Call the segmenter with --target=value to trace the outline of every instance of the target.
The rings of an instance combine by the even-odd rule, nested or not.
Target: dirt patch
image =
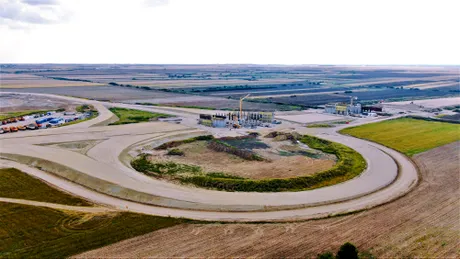
[[[62,108],[66,109],[68,111],[75,111],[77,106],[82,104],[75,102],[73,102],[61,99],[32,95],[22,94],[2,94],[0,97],[0,113],[29,110],[52,110]]]
[[[414,257],[437,258],[458,258],[460,246],[460,181],[459,177],[460,141],[414,156],[414,160],[421,169],[422,178],[418,187],[407,195],[389,204],[367,211],[342,217],[298,223],[272,224],[226,224],[182,225],[158,231],[83,254],[88,257],[258,257],[273,258],[290,257],[300,258],[314,257],[319,253],[326,251],[337,251],[340,245],[348,241],[353,243],[362,251],[369,251],[375,256],[389,258]]]
[[[309,175],[331,168],[336,162],[331,159],[316,159],[302,155],[282,156],[277,149],[277,146],[266,149],[254,149],[255,152],[262,155],[271,161],[249,161],[234,155],[223,152],[217,152],[207,148],[207,141],[197,141],[192,143],[182,145],[178,147],[186,155],[182,156],[168,156],[166,151],[154,151],[150,159],[154,161],[173,161],[177,163],[199,166],[206,172],[221,172],[236,176],[254,179],[286,178]],[[290,142],[278,142],[277,145],[282,146],[293,146],[288,144]]]

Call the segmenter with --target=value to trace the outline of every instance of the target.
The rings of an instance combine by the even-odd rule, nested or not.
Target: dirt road
[[[97,191],[100,195],[92,193],[88,199],[120,209],[129,208],[130,211],[157,215],[183,217],[206,220],[231,221],[277,221],[307,219],[320,217],[372,207],[398,197],[412,188],[417,183],[417,171],[408,159],[397,152],[370,142],[338,134],[332,128],[312,131],[303,127],[296,128],[302,133],[309,132],[322,138],[342,143],[361,153],[368,163],[368,169],[358,177],[337,185],[301,192],[262,193],[223,192],[178,185],[150,178],[135,171],[124,163],[117,162],[121,154],[140,142],[153,141],[191,134],[196,134],[201,131],[186,126],[159,122],[105,127],[94,126],[89,128],[82,127],[95,125],[90,123],[77,128],[71,126],[36,132],[22,132],[0,136],[0,152],[2,156],[33,166],[38,166],[88,188]],[[61,142],[83,141],[100,140],[85,154],[45,144]],[[195,113],[184,113],[174,108],[173,111],[191,122],[197,118]],[[89,103],[99,108],[102,103],[69,97],[59,97]],[[144,110],[170,112],[170,107],[166,111],[159,107],[151,108],[142,107]],[[78,189],[75,194],[85,197],[89,194]],[[138,107],[112,103],[109,105],[129,108]],[[109,111],[102,114],[105,119],[110,118]],[[399,175],[394,159],[400,167]],[[51,183],[62,188],[59,183]]]

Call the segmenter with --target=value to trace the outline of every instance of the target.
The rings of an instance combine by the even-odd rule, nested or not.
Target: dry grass
[[[165,155],[166,151],[156,152],[152,158],[153,160],[172,161],[179,163],[200,166],[206,172],[221,172],[236,176],[254,179],[287,178],[309,175],[332,168],[335,163],[333,160],[325,159],[314,159],[304,156],[299,155],[287,157],[280,156],[273,152],[275,150],[258,150],[257,152],[272,160],[272,162],[260,161],[248,161],[234,155],[222,152],[216,152],[206,147],[207,143],[203,141],[199,141],[179,146],[179,149],[185,153],[185,156],[169,156]]]
[[[128,240],[100,249],[82,255],[90,257],[232,257],[298,258],[313,257],[322,252],[328,251],[336,251],[344,242],[349,241],[357,245],[360,251],[369,251],[380,258],[424,257],[431,258],[456,258],[460,250],[460,183],[458,175],[459,169],[459,141],[415,156],[415,162],[421,167],[422,180],[418,187],[406,196],[386,205],[368,211],[341,217],[306,222],[278,224],[234,224],[182,225],[162,230]]]

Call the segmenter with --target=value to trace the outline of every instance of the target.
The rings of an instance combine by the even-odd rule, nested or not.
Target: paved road
[[[61,97],[93,104],[98,108],[102,117],[95,122],[88,121],[82,126],[78,124],[70,126],[36,132],[22,132],[0,136],[0,153],[4,156],[32,165],[38,161],[18,160],[17,155],[37,158],[70,168],[73,170],[53,170],[58,174],[77,183],[80,189],[70,188],[70,182],[43,172],[25,165],[15,164],[19,169],[43,179],[63,189],[102,204],[116,208],[149,214],[192,218],[206,220],[239,221],[276,221],[306,219],[324,216],[372,207],[400,196],[409,190],[417,183],[417,170],[407,158],[395,151],[370,142],[338,134],[334,129],[308,129],[292,124],[285,125],[281,127],[292,127],[303,133],[307,132],[323,138],[342,143],[361,153],[368,163],[368,169],[358,177],[337,185],[303,192],[261,193],[225,192],[202,189],[178,185],[146,177],[119,161],[120,154],[134,147],[138,143],[166,140],[190,134],[200,134],[204,132],[186,126],[196,126],[196,111],[184,109],[139,107],[144,110],[173,113],[184,118],[183,125],[171,124],[159,122],[105,127],[97,125],[113,116],[100,102],[84,100],[68,97]],[[49,143],[80,141],[101,140],[85,154],[45,145]],[[133,105],[109,103],[109,106],[132,108],[139,106]],[[238,131],[213,131],[217,134],[238,134]],[[400,165],[399,175],[395,161]]]

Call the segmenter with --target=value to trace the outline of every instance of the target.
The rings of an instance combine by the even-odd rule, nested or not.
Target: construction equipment
[[[247,95],[241,98],[240,99],[240,112],[239,116],[240,114],[240,118],[241,120],[243,116],[242,115],[242,108],[243,100],[250,96],[250,94],[247,94]]]

